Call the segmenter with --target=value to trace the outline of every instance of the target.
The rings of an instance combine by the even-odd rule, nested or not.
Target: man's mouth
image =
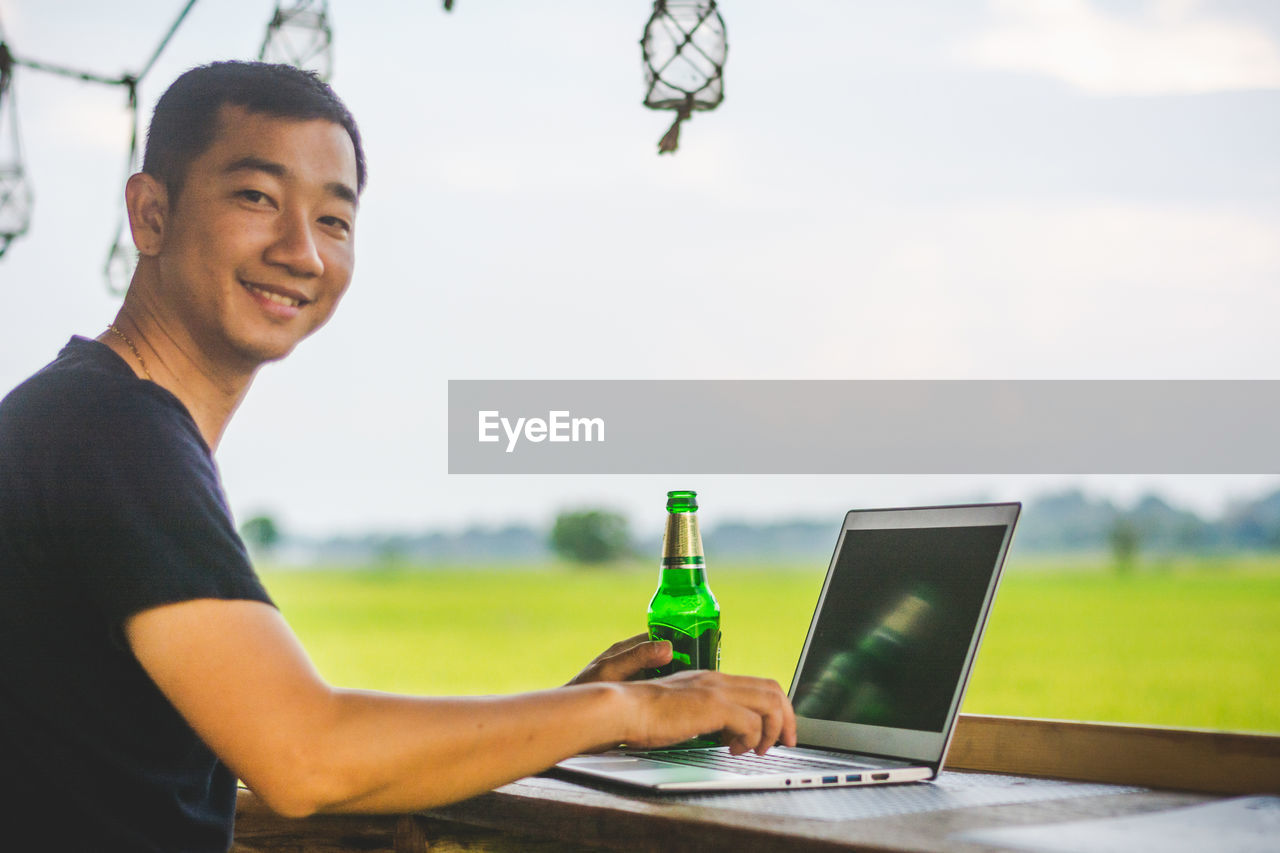
[[[250,292],[260,296],[271,302],[281,305],[291,307],[299,307],[310,300],[293,297],[267,289],[249,282],[241,281],[240,283]]]

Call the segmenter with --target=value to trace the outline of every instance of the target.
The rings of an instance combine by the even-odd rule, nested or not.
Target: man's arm
[[[704,732],[722,730],[733,752],[763,751],[779,740],[793,745],[796,724],[789,704],[776,682],[712,672],[688,672],[650,682],[598,682],[511,696],[450,698],[412,697],[332,688],[321,679],[289,626],[275,609],[260,602],[201,599],[145,610],[126,622],[126,635],[134,653],[151,678],[206,743],[276,812],[298,817],[322,811],[387,812],[415,810],[461,799],[542,770],[569,755],[622,742],[643,747],[678,742]]]

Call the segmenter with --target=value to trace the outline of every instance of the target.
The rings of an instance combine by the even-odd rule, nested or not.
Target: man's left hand
[[[599,655],[567,684],[571,685],[602,681],[627,681],[645,677],[646,671],[665,665],[672,660],[672,647],[668,641],[649,641],[647,634],[642,633],[616,643]]]

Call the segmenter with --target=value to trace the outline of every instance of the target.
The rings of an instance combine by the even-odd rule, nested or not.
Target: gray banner
[[[870,474],[1280,474],[1280,380],[1139,381],[922,381],[482,380],[449,381],[449,473],[456,474],[757,474],[761,475]]]

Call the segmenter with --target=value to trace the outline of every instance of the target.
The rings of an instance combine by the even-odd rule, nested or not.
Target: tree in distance
[[[1115,520],[1108,532],[1108,541],[1112,554],[1115,571],[1121,574],[1127,574],[1133,570],[1141,539],[1139,528],[1129,518],[1120,517]]]
[[[240,528],[241,536],[250,549],[262,553],[268,553],[282,540],[282,534],[278,524],[271,515],[261,514],[253,517],[244,522]]]
[[[557,517],[550,535],[550,544],[553,552],[570,561],[587,564],[600,564],[624,558],[632,552],[627,519],[619,514],[602,510],[586,510],[560,513]]]

